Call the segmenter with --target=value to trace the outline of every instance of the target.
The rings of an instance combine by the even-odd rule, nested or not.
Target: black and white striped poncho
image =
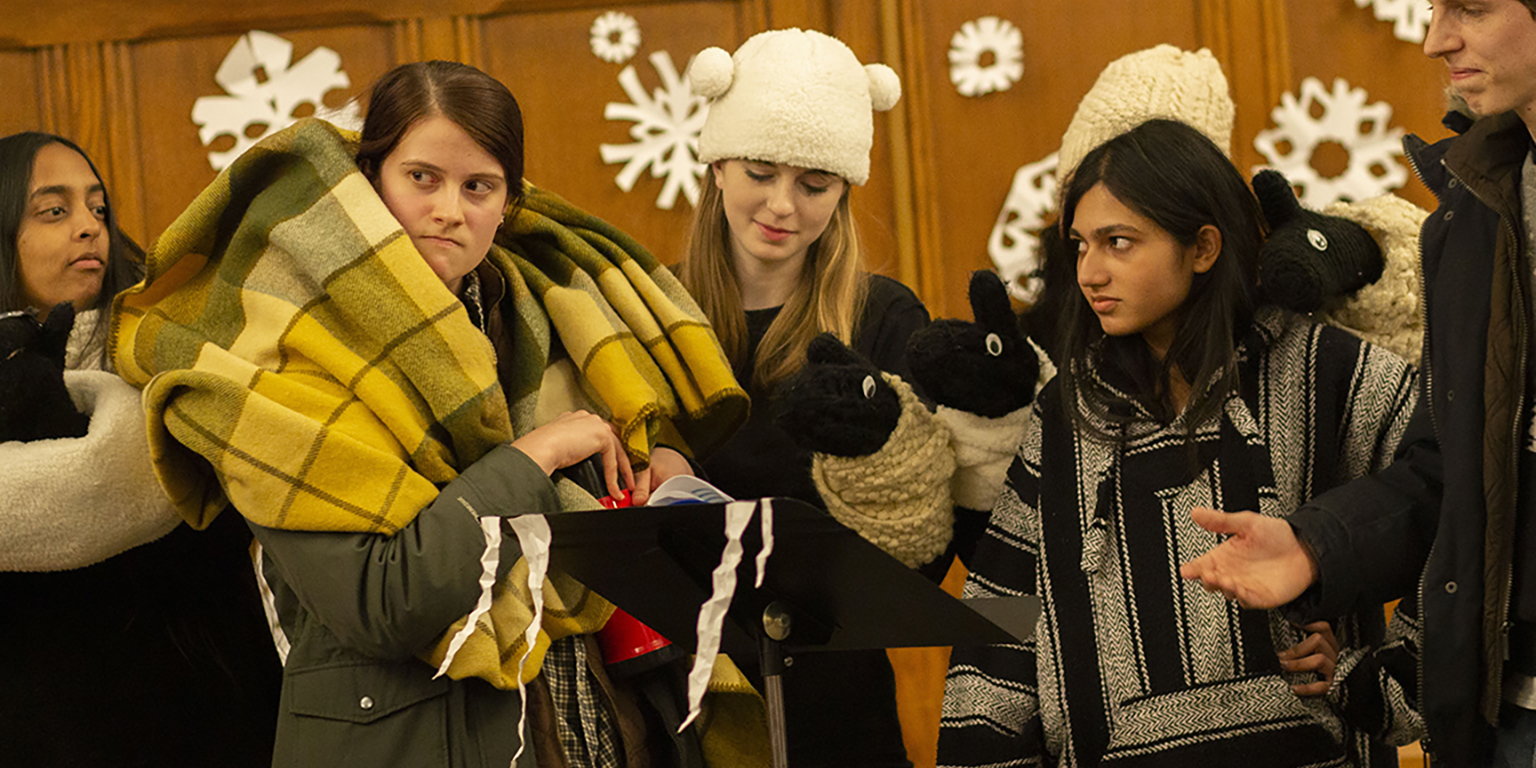
[[[1384,702],[1371,727],[1397,744],[1412,741],[1419,726],[1397,682],[1382,674],[1359,675],[1325,697],[1298,698],[1288,686],[1294,681],[1281,672],[1276,654],[1306,637],[1277,611],[1245,610],[1179,577],[1178,566],[1215,546],[1217,537],[1193,524],[1188,511],[1195,506],[1284,516],[1315,494],[1388,464],[1417,400],[1415,374],[1402,359],[1338,330],[1265,309],[1240,348],[1240,393],[1228,399],[1222,418],[1197,430],[1195,463],[1180,424],[1132,426],[1123,449],[1079,436],[1047,386],[974,556],[965,596],[1040,594],[1044,605],[1034,642],[1024,645],[954,648],[947,682],[939,747],[939,766],[1131,765],[1276,767],[1396,764],[1395,752],[1340,715],[1349,686],[1375,685],[1382,689],[1360,699]],[[1355,668],[1367,645],[1382,640],[1382,615],[1375,611],[1334,623],[1343,652],[1336,681]]]

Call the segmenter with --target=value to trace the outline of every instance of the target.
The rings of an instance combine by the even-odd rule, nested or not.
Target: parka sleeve
[[[1428,552],[1438,518],[1442,481],[1441,459],[1420,377],[1404,361],[1380,348],[1367,345],[1367,358],[1389,358],[1407,374],[1394,376],[1389,367],[1350,410],[1353,419],[1343,451],[1345,462],[1359,469],[1357,478],[1314,497],[1286,519],[1316,560],[1319,577],[1312,587],[1286,609],[1293,619],[1308,621],[1375,607],[1412,592]]]
[[[57,571],[86,567],[166,535],[182,521],[162,490],[151,466],[140,392],[114,374],[97,371],[67,371],[64,379],[77,406],[91,418],[87,434],[79,438],[0,443],[0,464],[5,475],[0,487],[0,571]]]
[[[1423,487],[1410,466],[1393,463],[1401,445],[1411,451],[1421,448],[1418,376],[1410,364],[1382,348],[1362,343],[1353,372],[1339,456],[1344,473],[1362,477],[1340,488],[1352,504],[1382,504],[1410,510],[1406,516],[1389,514],[1375,518],[1378,523],[1394,520],[1409,523],[1408,535],[1413,535],[1414,489]],[[1356,588],[1353,597],[1334,601],[1335,616],[1353,611],[1359,622],[1347,622],[1361,630],[1341,651],[1328,699],[1347,721],[1376,740],[1397,747],[1423,737],[1423,723],[1414,701],[1418,688],[1417,663],[1422,634],[1413,600],[1405,598],[1396,611],[1383,639],[1381,632],[1380,606],[1390,598],[1386,588]],[[1340,568],[1354,568],[1358,565],[1338,562],[1339,549],[1314,541],[1308,542],[1329,567],[1323,574],[1323,586],[1312,593],[1336,597],[1356,575]],[[1381,558],[1380,548],[1395,546],[1386,541],[1387,527],[1347,533],[1350,551],[1358,549],[1355,540],[1374,552],[1360,552],[1350,556]],[[1361,499],[1353,494],[1356,485],[1371,484],[1374,492],[1385,492],[1377,478],[1400,476],[1407,469],[1409,480],[1386,480],[1401,486],[1378,499]],[[1337,501],[1326,494],[1307,506],[1328,511]],[[1328,518],[1330,523],[1341,523],[1352,511]],[[1298,530],[1312,525],[1304,515]]]
[[[358,651],[379,658],[401,659],[413,656],[436,641],[451,624],[471,611],[479,594],[480,558],[486,543],[476,516],[508,516],[559,511],[554,484],[532,459],[509,445],[500,445],[485,455],[443,488],[437,499],[395,535],[291,531],[250,525],[282,578],[307,610],[343,642]],[[521,555],[516,537],[508,532],[503,538],[498,578],[503,577]]]

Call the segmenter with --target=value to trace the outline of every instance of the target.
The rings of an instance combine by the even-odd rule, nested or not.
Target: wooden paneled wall
[[[448,0],[431,9],[408,0],[272,0],[257,4],[210,4],[185,0],[134,3],[86,0],[62,7],[10,4],[0,36],[0,90],[6,97],[0,132],[39,128],[69,135],[89,150],[102,168],[127,232],[144,241],[165,227],[213,176],[189,114],[196,97],[223,93],[212,75],[238,37],[253,28],[279,34],[295,44],[295,61],[322,44],[338,52],[352,85],[325,96],[332,107],[361,94],[376,76],[399,62],[448,57],[481,67],[509,84],[523,105],[528,128],[528,176],[630,231],[669,262],[680,252],[690,211],[686,201],[665,212],[652,204],[662,182],[647,175],[627,194],[613,183],[619,167],[602,163],[597,145],[627,143],[629,123],[604,120],[603,104],[628,100],[616,79],[623,66],[598,59],[588,49],[588,28],[598,13],[615,8],[635,16],[644,41],[631,62],[648,90],[660,84],[646,57],[665,51],[680,71],[694,52],[710,44],[731,48],[759,29],[789,26],[815,27],[839,36],[864,60],[891,63],[903,77],[905,96],[895,111],[878,116],[872,178],[854,197],[873,268],[909,282],[939,315],[964,314],[965,274],[989,264],[985,245],[1016,168],[1054,152],[1078,101],[1108,61],[1158,43],[1210,48],[1227,71],[1237,106],[1234,159],[1245,169],[1263,162],[1251,139],[1270,124],[1270,110],[1305,77],[1343,78],[1395,106],[1394,125],[1439,137],[1441,69],[1351,0],[695,0],[595,3],[582,0]],[[962,97],[949,82],[949,38],[965,21],[988,15],[1003,17],[1023,31],[1025,73],[1011,89],[977,98]],[[1421,187],[1405,193],[1426,207],[1434,202]]]
[[[630,123],[605,120],[604,104],[629,101],[617,78],[625,65],[603,61],[590,52],[588,29],[600,12],[620,9],[638,20],[644,38],[631,64],[648,91],[661,85],[647,57],[665,51],[680,73],[697,50],[715,44],[731,50],[757,30],[793,26],[820,29],[844,39],[864,62],[887,62],[902,76],[905,96],[894,111],[877,116],[871,181],[853,194],[872,267],[911,284],[936,316],[969,316],[964,291],[969,271],[989,266],[986,244],[1016,168],[1054,153],[1078,102],[1106,64],[1118,57],[1159,43],[1212,50],[1227,72],[1237,107],[1234,160],[1245,170],[1262,162],[1252,138],[1271,124],[1270,110],[1305,77],[1342,78],[1395,107],[1392,124],[1429,137],[1440,137],[1442,69],[1352,0],[634,0],[606,3],[577,0],[268,0],[258,3],[208,3],[201,0],[78,0],[62,5],[9,2],[0,17],[0,134],[35,128],[71,136],[98,161],[127,233],[145,243],[166,226],[214,176],[190,114],[197,97],[223,94],[213,73],[242,34],[259,29],[291,40],[296,61],[322,45],[338,52],[351,85],[325,95],[324,104],[334,108],[363,93],[374,78],[398,63],[433,58],[455,59],[481,67],[510,86],[525,111],[529,178],[624,228],[668,262],[682,249],[691,210],[685,199],[666,212],[654,206],[663,181],[645,174],[629,194],[614,184],[620,166],[603,163],[598,145],[630,143]],[[976,98],[962,97],[949,82],[949,40],[966,20],[997,15],[1021,29],[1025,62],[1024,78],[1008,90]],[[913,759],[931,766],[944,656],[942,652],[898,653]],[[1422,206],[1434,204],[1427,192],[1415,185],[1404,193]]]

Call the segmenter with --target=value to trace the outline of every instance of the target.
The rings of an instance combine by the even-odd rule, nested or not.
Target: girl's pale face
[[[801,264],[809,248],[825,231],[846,188],[846,181],[835,174],[783,164],[734,159],[714,163],[712,167],[714,182],[722,192],[725,215],[730,228],[732,256],[740,267],[752,268],[745,262]]]
[[[1188,247],[1180,245],[1165,229],[1121,203],[1102,183],[1085,193],[1076,207],[1070,232],[1078,247],[1077,282],[1106,334],[1116,337],[1140,333],[1159,358],[1165,354],[1177,330],[1181,308],[1190,292],[1194,275],[1209,270],[1219,252],[1219,235],[1212,250],[1204,229],[1201,241]]]
[[[87,309],[100,295],[109,255],[109,236],[106,223],[107,207],[103,185],[82,155],[60,143],[45,145],[34,158],[24,212],[17,239],[19,277],[24,301],[44,313],[61,302],[72,301],[77,311]]]
[[[436,114],[413,124],[381,164],[377,178],[380,196],[439,279],[456,295],[466,274],[474,270],[487,255],[508,199],[508,180],[499,161],[470,137],[459,125],[445,117]]]

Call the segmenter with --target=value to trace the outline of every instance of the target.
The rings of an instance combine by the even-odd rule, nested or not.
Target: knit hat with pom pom
[[[1059,151],[1057,177],[1065,180],[1087,154],[1102,144],[1151,119],[1164,118],[1182,121],[1203,133],[1229,156],[1235,108],[1228,89],[1228,82],[1214,56],[1207,48],[1191,53],[1163,43],[1152,48],[1125,55],[1107,66],[1081,101],[1065,134]]]
[[[873,136],[872,110],[890,110],[900,97],[900,81],[894,71],[882,64],[861,65],[851,50],[836,38],[814,31],[790,29],[761,32],[744,42],[733,56],[720,48],[707,48],[696,56],[688,72],[693,92],[712,101],[699,140],[700,162],[739,158],[786,164],[831,172],[861,186],[867,181]]]

